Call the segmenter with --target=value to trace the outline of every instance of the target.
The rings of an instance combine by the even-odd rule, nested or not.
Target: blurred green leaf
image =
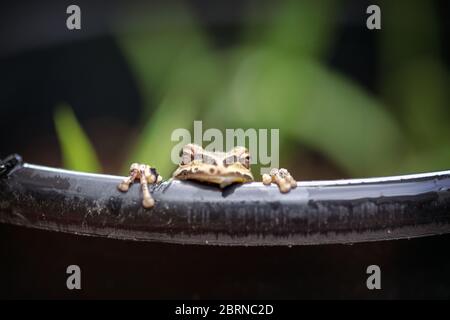
[[[150,11],[146,24],[137,32],[132,31],[119,34],[119,42],[135,73],[144,101],[143,129],[131,153],[130,162],[149,162],[160,169],[162,175],[168,175],[174,166],[170,161],[170,152],[175,142],[169,141],[172,130],[179,128],[190,129],[195,119],[204,120],[204,128],[280,128],[281,160],[293,154],[292,145],[302,144],[325,155],[351,175],[367,175],[392,174],[411,169],[421,159],[443,164],[448,153],[430,148],[430,157],[419,156],[425,149],[417,149],[410,142],[422,138],[434,145],[445,144],[445,121],[448,117],[445,105],[449,95],[444,95],[448,76],[437,58],[431,65],[422,55],[434,56],[437,51],[436,23],[432,6],[422,3],[383,6],[383,29],[389,28],[390,32],[382,32],[384,74],[383,87],[387,103],[398,108],[397,118],[386,106],[357,84],[327,67],[321,61],[333,43],[337,10],[339,1],[291,1],[264,6],[268,3],[252,2],[259,10],[249,9],[250,14],[263,9],[269,16],[269,23],[261,24],[257,14],[246,20],[247,25],[243,43],[233,48],[216,50],[210,47],[208,40],[185,7],[179,6],[171,15],[172,23],[152,24],[157,16]],[[408,53],[408,48],[421,59],[408,61]],[[393,23],[392,17],[401,19],[400,24]],[[423,107],[426,103],[430,107],[429,112]],[[430,123],[437,124],[430,131]],[[420,16],[422,9],[426,17]]]
[[[236,75],[224,97],[220,97],[214,109],[210,111],[219,113],[221,121],[231,126],[279,128],[281,136],[285,139],[292,137],[299,141],[320,151],[332,159],[348,172],[354,175],[395,173],[402,157],[403,143],[403,136],[396,123],[381,104],[355,84],[311,59],[295,59],[277,52],[260,50],[252,53],[245,52],[237,63]],[[222,112],[226,106],[226,112]]]
[[[194,121],[209,104],[215,93],[222,86],[223,78],[220,65],[204,34],[195,23],[188,10],[182,6],[178,6],[174,13],[179,23],[154,27],[150,24],[146,26],[141,26],[141,32],[129,32],[119,34],[119,41],[134,70],[144,102],[146,113],[143,118],[148,120],[143,124],[143,129],[131,151],[129,162],[134,162],[138,161],[148,163],[156,167],[163,176],[168,176],[173,168],[170,158],[171,149],[177,143],[170,140],[172,131],[178,128],[190,128]],[[155,109],[151,115],[148,110]]]
[[[247,24],[247,29],[246,44],[254,43],[259,47],[261,46],[286,53],[298,56],[310,56],[321,57],[325,55],[332,44],[333,34],[335,31],[334,25],[336,21],[335,16],[339,1],[335,0],[308,1],[288,0],[290,1],[273,2],[269,2],[266,8],[261,8],[261,2],[257,1],[251,2],[249,10],[250,14]],[[262,26],[259,20],[262,12],[269,16],[269,22]],[[258,13],[258,16],[251,13]]]
[[[449,140],[450,130],[448,123],[450,112],[448,108],[449,92],[448,93],[449,75],[442,57],[439,30],[439,21],[436,3],[424,0],[417,1],[384,1],[382,5],[383,11],[383,32],[380,33],[381,39],[380,53],[381,69],[380,85],[384,99],[391,107],[391,111],[403,126],[407,137],[406,142],[410,148],[409,156],[415,160],[406,162],[404,166],[413,171],[423,169],[441,168],[444,161],[450,162],[449,153],[442,150],[446,148],[450,150]]]
[[[173,131],[178,128],[190,128],[194,120],[194,116],[191,111],[196,107],[188,104],[190,102],[184,99],[178,100],[174,97],[168,97],[159,107],[144,127],[133,149],[129,161],[125,164],[127,171],[129,166],[132,162],[148,163],[152,166],[157,168],[159,172],[164,178],[168,177],[174,168],[174,165],[171,161],[171,149],[176,143],[169,140]]]
[[[450,149],[448,145],[434,146],[433,149],[429,151],[425,149],[422,151],[415,151],[410,153],[407,158],[405,162],[404,167],[406,172],[424,172],[442,170],[448,170],[450,161]]]
[[[97,172],[101,171],[101,166],[96,155],[95,150],[91,144],[86,134],[83,130],[71,108],[67,104],[62,104],[55,109],[54,116],[54,121],[57,134],[62,152],[64,167],[69,169],[90,172]]]
[[[436,2],[425,0],[412,1],[406,0],[399,0],[395,1],[385,1],[381,4],[382,10],[382,29],[380,33],[380,50],[381,70],[387,74],[403,64],[412,61],[417,61],[419,58],[426,57],[434,59],[439,59],[440,54],[439,35],[439,29],[437,13]]]
[[[402,62],[386,80],[386,87],[385,92],[391,96],[391,101],[395,104],[402,115],[402,122],[409,135],[410,143],[419,148],[426,148],[430,153],[430,147],[439,147],[448,143],[448,137],[450,133],[448,122],[450,111],[448,107],[448,102],[450,98],[448,87],[448,75],[443,64],[438,61],[424,58],[416,61]]]
[[[175,89],[179,92],[183,90],[189,93],[192,88],[191,84],[208,83],[207,80],[214,80],[211,76],[211,63],[212,54],[205,36],[195,22],[188,9],[180,3],[174,6],[163,7],[156,13],[148,12],[146,22],[140,25],[138,31],[131,28],[126,31],[118,32],[118,41],[134,72],[141,93],[144,98],[144,105],[148,110],[153,105],[162,101],[169,90]],[[153,23],[161,14],[165,15],[166,10],[170,12],[172,23]]]

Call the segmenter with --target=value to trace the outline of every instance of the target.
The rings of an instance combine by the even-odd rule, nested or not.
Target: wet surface
[[[150,188],[157,202],[154,209],[146,210],[141,207],[139,184],[134,185],[126,195],[115,189],[121,177],[94,175],[34,167],[25,167],[0,180],[0,270],[0,298],[154,298],[187,299],[208,298],[258,298],[287,299],[310,298],[450,298],[450,257],[446,254],[450,241],[449,228],[449,178],[448,174],[399,180],[344,183],[303,183],[287,195],[279,194],[277,187],[266,187],[259,183],[231,187],[232,192],[189,182],[172,181]],[[82,291],[68,290],[66,286],[66,267],[75,264],[80,266],[82,274]],[[381,267],[381,290],[367,290],[367,266],[374,264]],[[299,247],[295,244],[325,244]],[[352,245],[323,243],[358,243]]]
[[[288,194],[281,194],[276,186],[267,187],[257,183],[234,186],[223,191],[215,187],[188,182],[170,181],[150,188],[157,205],[150,210],[142,208],[139,184],[134,184],[126,194],[116,190],[121,177],[101,175],[93,175],[49,168],[26,165],[0,181],[0,221],[29,227],[87,235],[123,239],[170,242],[188,244],[251,245],[282,245],[344,243],[416,237],[450,232],[450,175],[446,173],[383,179],[377,179],[302,183]]]

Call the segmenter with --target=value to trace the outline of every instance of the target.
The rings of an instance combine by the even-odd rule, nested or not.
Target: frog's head
[[[244,183],[253,181],[253,177],[250,168],[250,155],[247,149],[239,146],[226,153],[206,151],[200,146],[193,144],[187,144],[181,151],[181,163],[173,175],[174,178],[184,180],[194,180],[202,182],[218,184],[222,188],[235,183]]]

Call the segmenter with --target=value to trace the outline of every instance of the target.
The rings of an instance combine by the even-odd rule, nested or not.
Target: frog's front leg
[[[155,169],[147,165],[134,163],[130,167],[130,175],[126,178],[118,185],[118,189],[123,192],[127,192],[130,186],[135,180],[139,179],[141,187],[143,194],[143,198],[142,205],[146,208],[150,208],[154,206],[154,200],[151,195],[148,188],[148,184],[159,183],[162,179]]]
[[[274,183],[278,185],[280,191],[284,193],[288,192],[293,188],[297,187],[297,183],[296,181],[286,169],[280,168],[282,169],[275,168],[271,169],[271,170],[269,174],[263,174],[262,178],[263,182],[265,185],[269,185],[272,183]]]

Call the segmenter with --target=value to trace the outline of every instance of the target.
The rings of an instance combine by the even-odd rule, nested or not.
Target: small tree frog
[[[193,144],[189,144],[184,146],[180,153],[181,161],[178,167],[173,174],[173,179],[184,180],[193,180],[205,183],[217,184],[221,189],[236,183],[246,183],[254,181],[250,168],[250,155],[248,151],[245,147],[238,146],[227,152],[218,152],[208,151],[197,145]],[[125,192],[129,189],[130,184],[136,180],[140,181],[143,194],[143,207],[150,208],[154,206],[154,200],[151,196],[147,184],[159,183],[162,179],[155,169],[147,165],[133,163],[130,168],[130,175],[121,182],[118,186],[119,190]],[[286,169],[278,169],[274,168],[269,173],[262,176],[263,184],[268,185],[274,183],[278,185],[280,191],[285,193],[296,187],[297,183],[291,175]]]

